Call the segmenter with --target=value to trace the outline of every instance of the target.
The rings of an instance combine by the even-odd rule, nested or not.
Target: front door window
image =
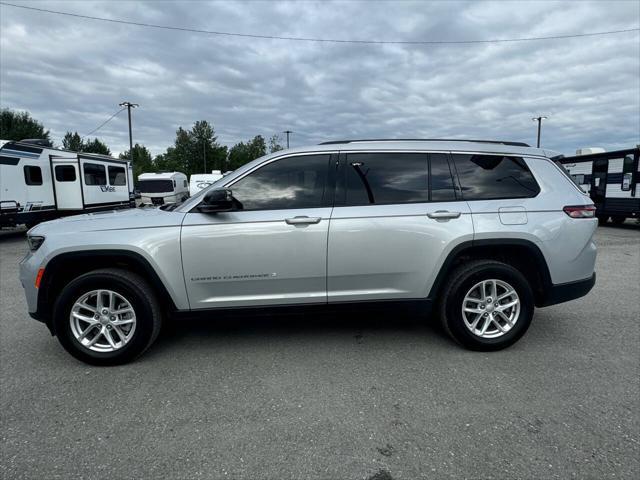
[[[238,203],[237,208],[243,210],[265,210],[317,208],[322,206],[327,184],[327,178],[329,155],[310,155],[291,157],[272,162],[242,178],[230,186],[234,197]]]

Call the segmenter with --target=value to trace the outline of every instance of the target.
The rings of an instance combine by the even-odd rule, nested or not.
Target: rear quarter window
[[[453,157],[458,175],[461,189],[464,200],[480,200],[534,197],[541,191],[534,177],[521,157],[516,157],[497,155],[469,154],[454,154]]]
[[[551,159],[553,162],[559,169],[563,174],[580,192],[584,193],[588,193],[582,186],[583,184],[590,183],[584,175],[572,175],[567,169],[560,161]]]

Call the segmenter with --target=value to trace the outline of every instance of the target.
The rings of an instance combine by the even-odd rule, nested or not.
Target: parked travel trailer
[[[115,159],[109,156],[68,151],[51,147],[47,140],[25,140],[20,142],[6,141],[0,146],[0,226],[13,226],[21,224],[31,226],[43,221],[69,215],[130,207],[133,189],[131,167],[128,161]]]
[[[212,170],[210,174],[193,174],[190,176],[189,191],[191,197],[201,190],[207,187],[224,176],[220,170]]]
[[[181,202],[189,197],[189,188],[186,175],[180,172],[164,172],[160,173],[144,173],[138,176],[138,181],[137,188],[140,192],[142,204],[147,204],[160,205]]]
[[[584,191],[588,193],[596,206],[596,214],[601,223],[606,223],[610,218],[613,223],[623,223],[626,218],[640,218],[640,170],[639,159],[640,145],[635,148],[608,152],[601,149],[592,148],[588,149],[579,149],[574,157],[564,157],[560,161],[574,180]]]

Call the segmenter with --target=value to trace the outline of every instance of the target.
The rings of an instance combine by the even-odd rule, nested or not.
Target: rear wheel
[[[597,217],[599,225],[601,225],[601,226],[606,224],[609,218],[609,216],[603,215],[598,215]]]
[[[534,299],[530,285],[518,270],[504,263],[490,260],[477,260],[458,267],[450,276],[440,304],[440,316],[443,327],[452,338],[469,349],[486,351],[502,349],[515,343],[527,330],[531,322],[534,309]]]
[[[626,219],[626,217],[622,216],[612,216],[611,219],[613,224],[616,225],[620,225],[624,223]]]
[[[112,365],[125,363],[132,360],[144,352],[158,336],[161,324],[161,314],[155,294],[142,277],[128,271],[119,269],[104,269],[87,273],[75,279],[64,288],[56,302],[53,317],[56,335],[65,349],[75,357],[87,363],[98,365]]]

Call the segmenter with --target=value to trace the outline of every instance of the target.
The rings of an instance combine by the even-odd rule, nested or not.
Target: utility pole
[[[542,121],[543,119],[547,119],[549,117],[545,116],[540,116],[532,118],[533,121],[537,121],[538,123],[537,136],[537,147],[540,148],[541,129]]]
[[[282,132],[286,134],[287,144],[287,150],[289,147],[289,135],[294,132],[289,130],[285,130],[287,131]]]
[[[131,112],[131,108],[135,108],[140,105],[133,103],[126,101],[119,104],[119,106],[127,108],[128,112],[128,119],[130,148],[129,155],[130,161],[133,165],[133,155],[132,148],[133,150],[132,135],[132,129]]]
[[[203,150],[204,168],[204,173],[207,173],[206,154],[206,141],[204,137],[202,137],[203,145]]]

